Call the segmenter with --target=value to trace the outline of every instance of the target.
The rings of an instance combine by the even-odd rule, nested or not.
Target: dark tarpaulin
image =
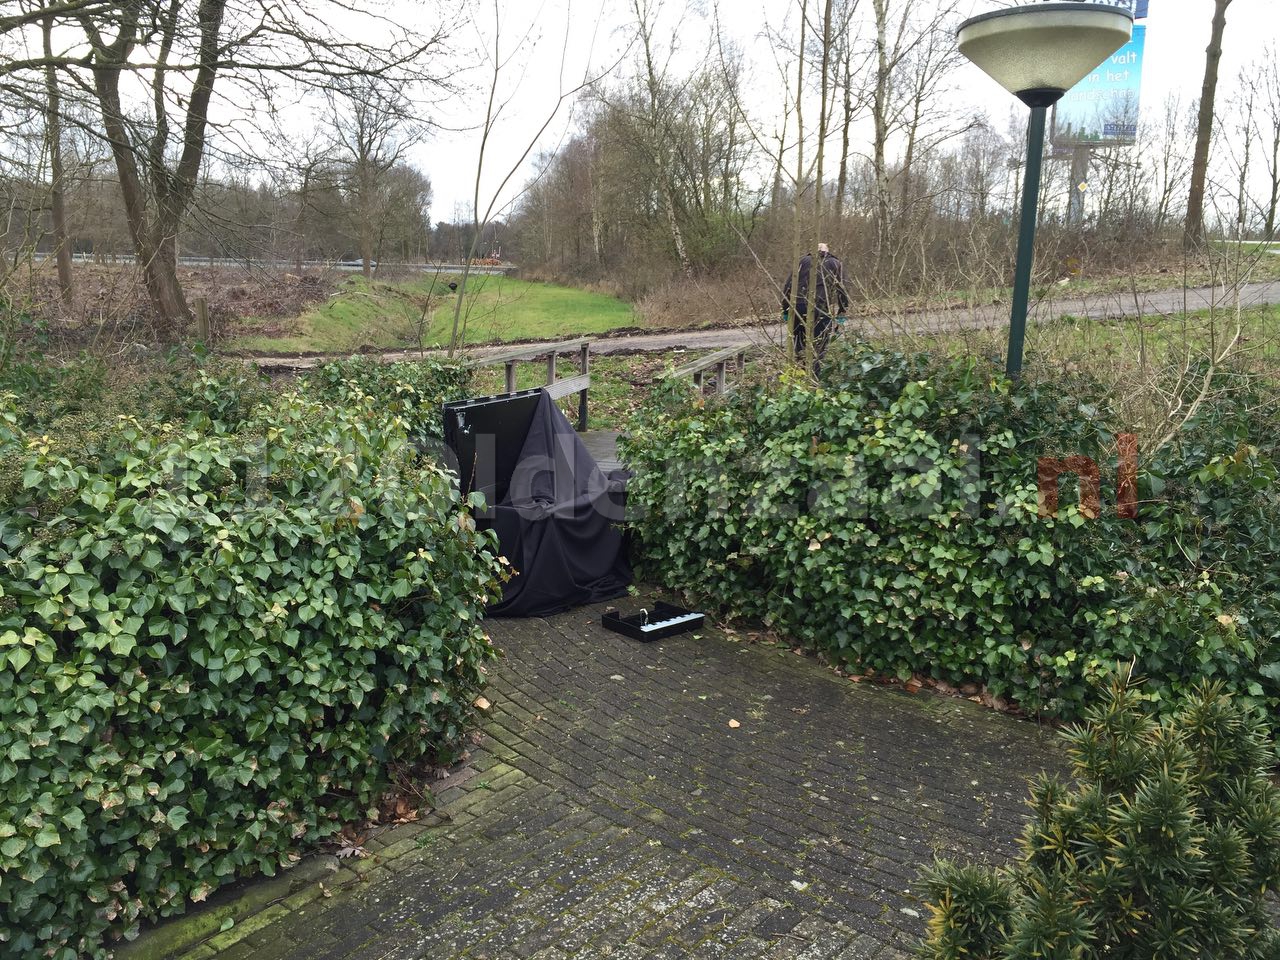
[[[616,524],[622,516],[624,477],[622,470],[606,477],[549,394],[542,392],[505,497],[489,511],[489,524],[497,533],[501,550],[514,567],[515,575],[504,587],[502,600],[487,612],[492,616],[545,616],[578,606],[614,598],[624,593],[632,578],[624,547],[623,533]]]

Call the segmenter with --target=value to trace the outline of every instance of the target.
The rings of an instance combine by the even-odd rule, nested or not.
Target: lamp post
[[[1048,108],[1131,38],[1134,13],[1126,7],[1097,2],[1040,2],[995,11],[965,20],[956,32],[960,52],[1031,109],[1006,367],[1009,377],[1020,376],[1028,305],[1044,138]]]

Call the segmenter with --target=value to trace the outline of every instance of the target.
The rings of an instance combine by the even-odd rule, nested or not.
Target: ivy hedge
[[[307,395],[330,403],[345,404],[364,396],[374,397],[384,412],[401,418],[411,438],[420,444],[443,438],[443,423],[440,411],[440,404],[467,396],[471,382],[471,370],[460,362],[434,358],[406,362],[384,363],[369,357],[354,357],[322,364],[304,379],[302,386]]]
[[[343,396],[337,404],[307,384],[249,408],[244,399],[261,388],[253,376],[192,374],[177,388],[187,419],[98,418],[72,442],[31,432],[32,408],[9,395],[0,405],[0,905],[0,953],[8,957],[102,957],[107,938],[134,934],[142,921],[176,913],[238,876],[273,872],[298,856],[292,851],[369,815],[386,784],[387,764],[441,758],[461,741],[492,649],[479,621],[499,582],[490,535],[476,530],[449,474],[417,456],[410,421],[348,372],[326,383]]]
[[[1152,698],[1169,700],[1199,679],[1217,679],[1274,717],[1280,704],[1279,528],[1273,425],[1247,397],[1247,380],[1233,385],[1230,403],[1207,403],[1175,441],[1152,455],[1139,449],[1138,518],[1122,519],[1114,510],[1117,451],[1102,389],[1080,378],[1011,382],[978,361],[935,362],[845,342],[833,350],[821,385],[791,375],[722,401],[701,401],[676,382],[654,396],[632,426],[624,455],[636,474],[628,488],[641,571],[724,611],[769,623],[852,671],[985,684],[990,692],[1046,717],[1078,719],[1094,678],[1118,661],[1136,661]],[[1056,519],[1038,516],[1037,457],[1093,456],[1104,480],[1101,517],[1083,513],[1065,482]]]

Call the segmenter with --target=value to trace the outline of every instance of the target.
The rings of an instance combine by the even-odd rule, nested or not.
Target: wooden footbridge
[[[542,387],[555,399],[562,399],[576,394],[578,398],[577,429],[589,451],[603,470],[620,467],[617,449],[618,431],[589,429],[589,393],[591,385],[591,338],[577,339],[528,345],[501,353],[482,355],[468,361],[468,366],[476,369],[502,365],[505,369],[505,393],[516,393],[516,367],[520,362],[545,363],[546,377]],[[730,376],[741,375],[752,347],[736,344],[684,365],[671,372],[668,377],[690,377],[700,392],[724,393],[731,389]],[[557,362],[563,356],[577,356],[578,368],[574,376],[563,378],[558,377]]]

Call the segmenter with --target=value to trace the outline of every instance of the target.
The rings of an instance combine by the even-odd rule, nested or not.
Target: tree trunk
[[[359,159],[356,174],[357,191],[356,196],[358,223],[358,244],[363,276],[367,279],[372,278],[372,265],[377,223],[376,199],[378,190],[377,175],[374,169],[375,162],[371,156],[364,156]],[[362,148],[367,148],[367,144],[362,144]]]
[[[1270,148],[1270,157],[1269,174],[1271,183],[1265,222],[1265,234],[1264,239],[1269,242],[1273,240],[1276,224],[1277,210],[1280,205],[1280,123],[1273,126]]]
[[[172,320],[189,318],[190,312],[177,272],[177,252],[176,235],[171,234],[167,236],[150,237],[142,244],[136,244],[140,261],[144,263],[144,277],[149,296],[162,320],[170,322],[161,333],[173,335]]]
[[[807,323],[806,318],[796,317],[794,307],[799,298],[799,276],[798,269],[802,245],[802,220],[803,212],[801,204],[805,180],[803,107],[804,85],[805,49],[807,22],[808,0],[802,0],[801,6],[799,50],[795,99],[797,126],[796,146],[797,150],[796,173],[794,181],[793,208],[793,239],[789,269],[796,271],[788,305],[790,326],[795,327],[802,323]],[[797,360],[794,337],[789,329],[783,332],[787,342],[787,356],[793,363]]]
[[[175,297],[174,292],[177,287],[176,263],[165,265],[155,242],[156,229],[152,223],[145,192],[122,113],[118,85],[119,71],[109,66],[94,69],[94,82],[102,113],[105,132],[112,151],[126,214],[127,224],[138,264],[142,272],[152,305],[159,317],[162,329],[157,332],[163,337],[172,333],[173,322],[187,318],[186,310],[176,311],[173,306],[181,300],[180,289]]]
[[[1206,50],[1206,62],[1197,123],[1197,132],[1184,234],[1184,247],[1195,248],[1202,246],[1205,240],[1204,209],[1205,190],[1213,129],[1215,100],[1219,65],[1222,54],[1222,40],[1225,27],[1226,10],[1232,0],[1215,0],[1215,9],[1212,22],[1210,42]]]
[[[835,218],[837,222],[843,217],[845,196],[847,190],[850,147],[850,132],[854,115],[852,94],[853,84],[851,61],[851,39],[846,38],[843,62],[844,82],[843,111],[841,129],[841,151],[835,199]]]
[[[693,273],[691,264],[688,258],[684,237],[677,218],[672,191],[665,175],[660,174],[662,180],[661,190],[668,223],[677,255],[686,276],[692,277]]]
[[[737,206],[738,181],[737,174],[732,167],[738,150],[736,112],[731,109],[728,114],[727,127],[727,141],[723,162],[721,193],[721,213],[727,218],[732,210]]]
[[[888,0],[874,0],[877,60],[875,85],[873,95],[873,171],[875,180],[876,224],[877,256],[882,263],[889,246],[890,218],[889,186],[886,153],[889,130],[889,89],[892,78],[888,45]]]
[[[72,253],[66,225],[65,202],[65,178],[62,153],[62,132],[60,110],[60,91],[55,67],[50,63],[46,68],[46,84],[47,104],[46,137],[49,149],[51,180],[50,190],[51,212],[54,247],[60,294],[64,304],[69,305],[73,297]],[[53,57],[51,39],[53,17],[47,17],[42,20],[44,56],[51,61]]]
[[[175,338],[190,315],[177,274],[177,233],[181,220],[193,198],[205,146],[209,103],[218,69],[219,37],[226,0],[200,0],[197,18],[200,25],[199,63],[192,81],[181,138],[181,150],[175,167],[166,156],[167,119],[163,85],[168,51],[163,43],[153,82],[157,126],[146,141],[136,144],[123,114],[119,85],[123,65],[127,64],[142,5],[128,5],[117,38],[109,47],[95,40],[92,75],[107,140],[112,151],[130,234],[152,304],[161,324],[156,334],[163,339]],[[153,194],[150,205],[146,186],[139,171],[137,153],[148,152]],[[170,17],[176,16],[177,4],[170,7]]]
[[[309,197],[311,172],[308,167],[303,173],[303,178],[300,188],[298,212],[294,221],[295,247],[296,253],[295,266],[297,274],[301,277],[303,270],[303,264],[305,256],[304,223]]]
[[[828,96],[831,43],[831,25],[833,0],[825,0],[823,20],[822,58],[820,72],[820,107],[815,172],[814,239],[808,288],[808,309],[806,317],[806,369],[816,373],[817,345],[814,341],[817,306],[816,292],[818,283],[823,283],[829,312],[831,307],[832,291],[827,289],[824,275],[825,259],[817,246],[822,237],[824,160],[828,126]]]
[[[603,270],[604,260],[604,220],[602,211],[604,191],[603,174],[601,170],[602,165],[597,154],[593,152],[590,157],[587,170],[589,181],[590,226],[594,264],[598,272]]]
[[[789,105],[783,116],[781,131],[777,136],[778,144],[771,187],[771,210],[776,214],[781,204],[783,188],[783,179],[786,127],[789,120]]]

